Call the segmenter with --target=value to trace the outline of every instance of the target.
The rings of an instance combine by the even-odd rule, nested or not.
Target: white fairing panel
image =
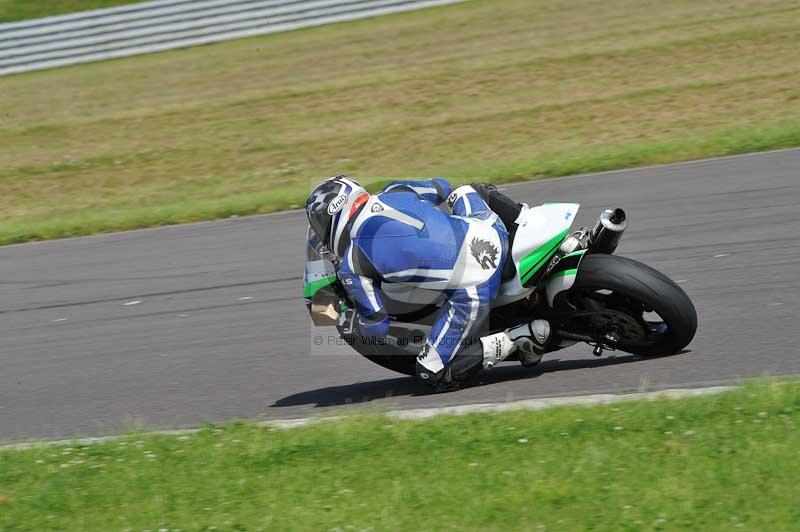
[[[543,246],[554,238],[566,232],[568,233],[580,206],[576,203],[550,203],[531,208],[524,207],[517,219],[518,228],[513,242],[512,255],[516,269],[515,278],[503,283],[496,305],[506,304],[529,294],[531,290],[522,286],[521,279],[520,265],[523,259]]]
[[[582,260],[586,253],[586,250],[580,250],[567,256],[580,255],[580,260],[575,268],[564,270],[550,276],[545,285],[545,292],[549,306],[553,307],[556,295],[567,290],[571,289],[575,282],[580,266]]]

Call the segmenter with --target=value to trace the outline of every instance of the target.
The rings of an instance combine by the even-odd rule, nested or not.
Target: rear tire
[[[656,356],[676,353],[684,348],[692,341],[697,329],[697,315],[694,305],[684,291],[667,276],[648,266],[628,258],[602,254],[587,254],[582,261],[574,284],[570,291],[610,290],[616,294],[626,296],[641,303],[658,314],[667,326],[667,331],[660,335],[656,343],[644,346],[631,346],[619,345],[615,348],[631,353],[644,356]]]

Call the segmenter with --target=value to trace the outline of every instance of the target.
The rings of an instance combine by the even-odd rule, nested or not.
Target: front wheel
[[[597,342],[616,349],[643,356],[656,356],[676,353],[688,345],[694,337],[697,327],[697,315],[694,305],[684,291],[668,277],[647,265],[622,257],[600,254],[587,254],[583,259],[573,287],[559,298],[558,305],[576,310],[575,317],[566,325],[569,331],[594,338]]]

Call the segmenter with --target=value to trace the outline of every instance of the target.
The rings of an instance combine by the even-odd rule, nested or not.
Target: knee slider
[[[478,194],[471,185],[463,185],[454,189],[448,197],[446,201],[446,209],[449,214],[453,214],[455,211],[456,204],[463,198],[464,203],[469,201],[466,196],[469,194]]]

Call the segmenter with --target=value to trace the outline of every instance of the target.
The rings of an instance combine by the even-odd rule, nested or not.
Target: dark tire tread
[[[635,348],[627,351],[641,356],[656,356],[676,353],[686,347],[693,339],[697,329],[697,316],[695,307],[688,296],[676,283],[660,272],[642,263],[621,256],[598,254],[587,254],[582,261],[573,289],[608,289],[631,297],[645,304],[659,314],[669,327],[669,332],[665,334],[662,341],[652,346]]]

